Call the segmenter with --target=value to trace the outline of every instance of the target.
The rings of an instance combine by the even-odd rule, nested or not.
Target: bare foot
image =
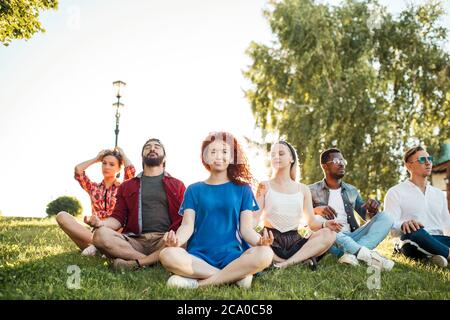
[[[117,270],[115,271],[128,270],[134,270],[140,268],[135,260],[126,260],[118,258],[115,258],[112,264],[112,269]]]

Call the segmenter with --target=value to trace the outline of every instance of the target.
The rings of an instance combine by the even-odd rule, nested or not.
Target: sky
[[[245,136],[255,139],[261,138],[243,91],[251,86],[241,73],[251,62],[245,53],[251,41],[269,44],[273,36],[261,11],[267,7],[267,0],[136,0],[130,1],[108,0],[92,0],[88,1],[60,0],[59,10],[42,12],[39,18],[47,32],[34,35],[31,40],[15,40],[7,47],[0,45],[0,168],[0,210],[4,216],[45,216],[46,205],[61,195],[73,195],[82,202],[85,214],[90,215],[90,202],[88,196],[73,178],[73,169],[76,164],[95,157],[100,150],[114,147],[115,109],[111,106],[116,101],[112,81],[121,80],[128,84],[121,100],[125,106],[121,110],[119,144],[139,171],[141,170],[140,152],[143,144],[149,137],[157,137],[165,144],[167,155],[167,171],[187,185],[206,178],[207,174],[200,161],[201,140],[211,131],[229,131],[241,139]],[[250,164],[257,179],[267,179],[266,157],[249,152]],[[92,180],[100,182],[102,178],[100,163],[87,168],[87,174]],[[405,1],[380,1],[394,14],[404,7]],[[443,22],[450,29],[450,18]],[[336,4],[340,1],[320,1]],[[450,5],[448,1],[445,7],[448,13]]]

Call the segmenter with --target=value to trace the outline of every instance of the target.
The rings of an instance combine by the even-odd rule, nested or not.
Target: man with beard
[[[170,176],[165,170],[166,153],[163,144],[157,139],[152,138],[145,143],[141,153],[142,157],[143,171],[137,176],[121,184],[117,193],[117,201],[111,216],[102,221],[94,215],[86,222],[96,229],[93,236],[93,243],[101,251],[109,257],[114,259],[112,265],[113,269],[134,269],[153,264],[158,261],[159,253],[164,245],[163,237],[166,232],[171,230],[176,231],[181,223],[182,217],[178,214],[179,208],[183,200],[185,189],[183,182]],[[116,231],[123,227],[122,234]]]
[[[320,161],[324,174],[324,179],[309,186],[312,196],[314,211],[323,221],[335,219],[343,226],[341,231],[337,233],[335,245],[329,251],[339,257],[339,262],[349,264],[354,266],[359,264],[358,260],[364,261],[367,265],[376,267],[382,270],[390,271],[394,267],[394,262],[382,256],[377,252],[373,250],[388,234],[393,224],[393,218],[384,212],[379,212],[380,203],[373,199],[369,199],[364,203],[356,187],[342,181],[347,163],[339,149],[332,148],[321,153]],[[371,220],[360,227],[355,217],[354,210],[358,213],[362,220]]]
[[[430,185],[427,180],[432,171],[433,159],[423,147],[417,146],[410,149],[404,154],[403,161],[410,176],[408,180],[401,182],[388,190],[385,199],[385,210],[394,217],[394,223],[392,232],[394,237],[400,237],[401,241],[396,246],[396,251],[414,259],[428,259],[432,263],[443,268],[447,267],[450,256],[450,237],[443,234],[450,229],[450,217],[446,198],[443,192],[439,189]]]

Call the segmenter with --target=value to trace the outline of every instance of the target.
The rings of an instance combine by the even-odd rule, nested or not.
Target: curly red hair
[[[210,166],[206,163],[204,155],[206,154],[206,150],[209,145],[213,142],[219,139],[229,145],[232,151],[231,160],[228,166],[227,171],[227,176],[229,180],[236,184],[241,185],[254,185],[256,181],[250,171],[248,160],[241,146],[235,137],[231,134],[227,132],[213,132],[208,135],[204,140],[202,144],[201,150],[201,154],[202,162],[205,168],[210,172]]]

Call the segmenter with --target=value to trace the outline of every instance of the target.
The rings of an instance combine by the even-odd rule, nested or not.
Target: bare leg
[[[217,285],[219,284],[232,283],[240,280],[249,275],[252,275],[267,268],[271,264],[273,257],[273,252],[269,246],[258,246],[257,247],[253,247],[244,252],[240,257],[233,261],[224,268],[210,277],[199,281],[199,286]]]
[[[85,227],[79,223],[77,221],[73,216],[66,212],[62,211],[56,215],[56,220],[61,229],[67,234],[78,247],[82,250],[92,244],[92,233]]]
[[[154,252],[149,255],[144,257],[145,258],[138,259],[141,266],[148,266],[158,262],[159,261],[159,257],[161,250],[159,250]]]
[[[201,259],[191,255],[185,250],[181,248],[166,248],[161,251],[160,260],[163,266],[169,271],[179,275],[196,279],[204,279],[199,281],[199,285],[201,286],[235,282],[244,278],[247,276],[258,272],[270,265],[273,257],[273,253],[270,247],[255,247],[249,249],[240,257],[232,262],[222,270],[216,268],[210,265]]]
[[[291,257],[285,261],[277,264],[281,268],[285,268],[291,265],[299,263],[309,258],[313,257],[318,256],[328,251],[335,241],[336,236],[334,232],[326,228],[313,233],[308,240],[304,246]]]
[[[191,278],[200,279],[204,279],[210,277],[220,271],[220,270],[210,265],[206,262],[199,258],[189,254],[185,249],[178,247],[169,247],[161,250],[159,257],[161,264],[169,271],[176,274],[187,277]]]
[[[273,258],[273,253],[269,246],[259,246],[251,248],[246,251],[237,259],[233,261],[222,270],[216,268],[210,265],[203,260],[189,254],[185,249],[179,248],[166,248],[161,251],[160,256],[160,260],[163,266],[169,271],[182,276],[196,279],[200,279],[199,286],[215,285],[227,283],[233,283],[262,270],[269,266]]]
[[[274,253],[273,258],[273,262],[275,263],[279,263],[284,262],[287,260],[282,258],[281,258]]]
[[[101,227],[94,232],[93,240],[93,244],[101,251],[108,256],[114,258],[119,258],[127,260],[132,260],[141,259],[146,257],[146,255],[137,251],[131,246],[129,242],[125,240],[121,234],[109,228],[105,227]]]
[[[132,260],[127,260],[119,258],[115,258],[113,263],[112,265],[113,269],[120,270],[132,270],[136,269],[140,266],[141,267],[149,266],[159,261],[159,255],[160,251],[156,251],[149,255],[144,257],[144,258]],[[136,262],[137,260],[139,263],[138,265]]]

